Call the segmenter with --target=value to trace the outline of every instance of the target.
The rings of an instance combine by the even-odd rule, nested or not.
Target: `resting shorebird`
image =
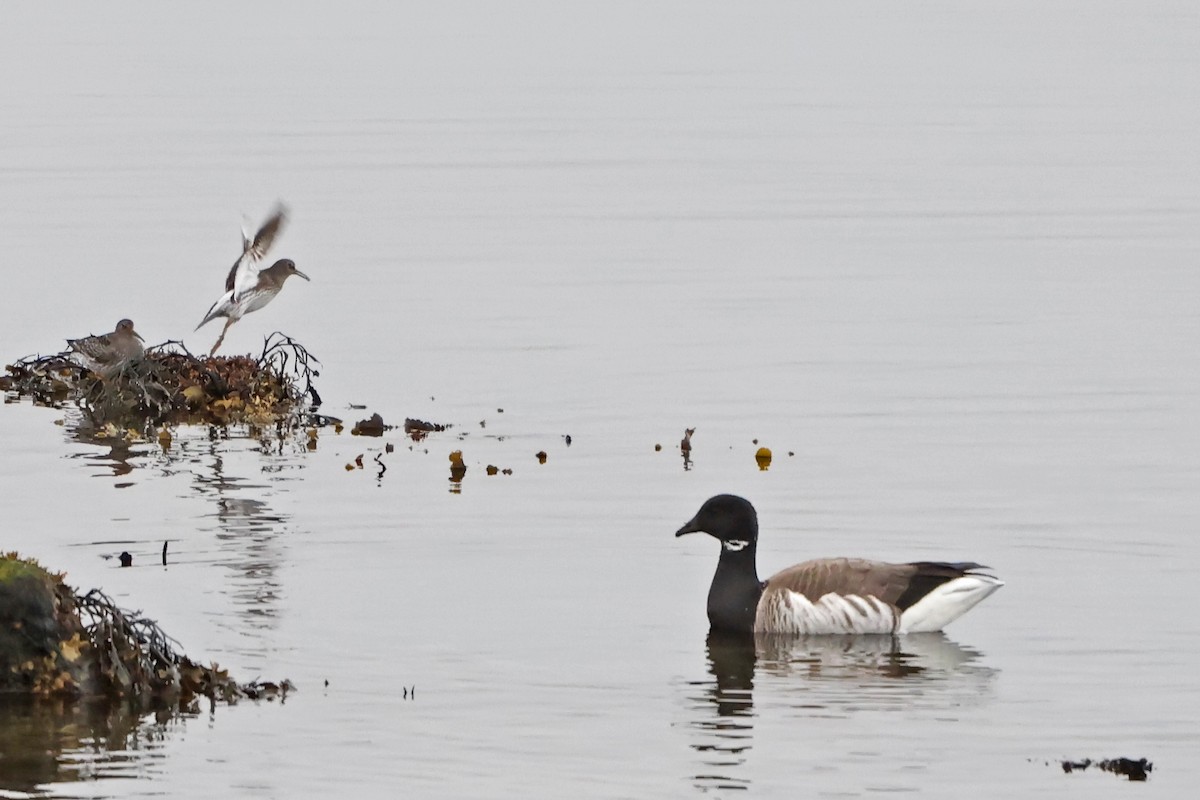
[[[224,337],[230,326],[246,314],[261,309],[278,294],[287,278],[294,275],[310,280],[290,259],[280,259],[264,270],[260,265],[275,238],[281,230],[286,219],[286,210],[280,205],[274,213],[260,228],[252,240],[243,230],[243,253],[230,270],[225,283],[225,294],[214,303],[196,330],[218,317],[227,317],[224,328],[210,352],[212,357],[223,342]]]
[[[90,336],[81,339],[67,340],[71,351],[69,357],[72,362],[95,373],[106,380],[119,373],[132,361],[142,356],[143,352],[142,337],[134,329],[134,323],[128,319],[123,319],[118,322],[114,331],[106,334]]]
[[[800,563],[760,582],[755,563],[758,528],[756,513],[749,501],[733,495],[718,495],[705,502],[695,517],[677,531],[676,536],[703,531],[718,539],[723,547],[709,593],[707,608],[711,629],[727,632],[785,634],[897,634],[939,631],[1004,585],[1002,581],[979,571],[987,568],[975,563],[916,562],[897,564],[853,558],[819,559]]]

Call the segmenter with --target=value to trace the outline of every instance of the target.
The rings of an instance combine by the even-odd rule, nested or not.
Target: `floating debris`
[[[368,419],[359,421],[351,430],[351,434],[357,436],[367,436],[380,437],[390,427],[385,425],[380,414],[375,413]]]
[[[680,448],[685,471],[689,471],[692,467],[691,452],[692,448],[691,441],[691,437],[695,432],[696,428],[686,428],[684,436],[680,444]]]
[[[455,450],[450,453],[449,458],[451,465],[450,470],[451,474],[450,481],[454,483],[460,483],[464,477],[467,469],[463,459],[463,455],[461,450]]]
[[[1080,761],[1064,760],[1060,762],[1064,773],[1068,774],[1078,771],[1084,771],[1093,766],[1103,771],[1118,775],[1127,777],[1129,781],[1138,782],[1145,782],[1154,765],[1145,758],[1135,759],[1120,757],[1096,761],[1087,758]]]
[[[406,418],[404,425],[404,432],[415,442],[422,441],[430,432],[444,432],[452,426],[428,422],[411,418]]]
[[[119,557],[120,566],[123,568],[132,566],[133,557],[128,551],[124,551],[120,553]]]
[[[545,464],[549,455],[543,450],[535,454],[536,457],[540,464]]]
[[[761,471],[767,471],[772,461],[772,451],[766,447],[760,447],[756,452],[755,459]]]

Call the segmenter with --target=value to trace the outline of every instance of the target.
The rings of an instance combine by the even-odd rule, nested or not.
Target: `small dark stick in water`
[[[167,557],[168,541],[170,540],[165,540],[162,550],[162,565],[167,567]]]

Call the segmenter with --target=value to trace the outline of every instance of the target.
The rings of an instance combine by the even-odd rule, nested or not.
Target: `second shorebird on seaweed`
[[[225,283],[225,292],[212,306],[196,330],[218,317],[226,317],[227,321],[209,355],[214,355],[221,345],[230,326],[244,315],[262,308],[278,294],[287,278],[293,275],[309,280],[308,276],[298,270],[291,259],[280,259],[264,270],[261,264],[267,252],[286,221],[286,210],[281,204],[251,239],[247,232],[243,230],[243,253],[230,270]]]
[[[85,337],[68,341],[71,361],[79,366],[87,369],[105,379],[113,378],[132,362],[142,357],[143,351],[142,337],[134,329],[134,323],[128,319],[123,319],[118,322],[114,331],[105,334]]]

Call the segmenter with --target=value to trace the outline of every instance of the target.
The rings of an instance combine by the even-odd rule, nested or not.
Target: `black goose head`
[[[713,497],[706,501],[693,518],[676,532],[676,537],[695,532],[705,532],[721,541],[724,552],[737,552],[745,550],[753,550],[756,544],[758,529],[757,516],[754,508],[750,502],[738,496],[727,494],[721,494]]]
[[[707,612],[712,630],[744,634],[751,633],[755,625],[757,604],[762,594],[763,584],[758,580],[755,561],[758,526],[755,510],[747,500],[737,496],[725,494],[715,496],[706,501],[694,517],[676,532],[676,536],[697,532],[707,533],[720,541],[722,548],[716,571],[708,595]]]

